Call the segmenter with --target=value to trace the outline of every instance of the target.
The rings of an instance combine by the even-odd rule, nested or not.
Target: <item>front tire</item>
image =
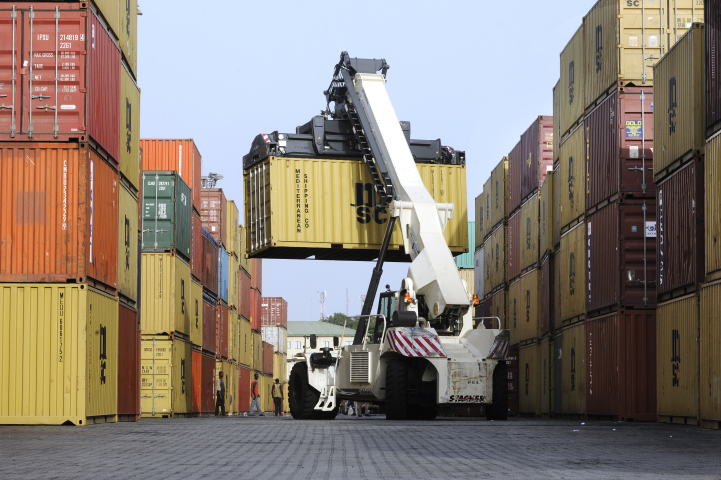
[[[486,416],[487,420],[507,420],[508,416],[508,381],[507,366],[504,361],[500,361],[495,368],[493,374],[493,382],[492,403],[486,406]]]
[[[386,418],[389,420],[404,420],[408,419],[407,391],[407,364],[405,360],[400,358],[391,358],[387,361],[386,368]]]
[[[316,418],[314,409],[319,399],[320,395],[308,382],[308,374],[305,362],[298,362],[293,366],[289,380],[288,392],[290,412],[294,419],[300,419],[304,420]]]

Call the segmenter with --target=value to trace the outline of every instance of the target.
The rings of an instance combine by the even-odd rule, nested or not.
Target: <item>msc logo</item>
[[[496,181],[495,186],[495,208],[498,209],[499,207],[499,185],[498,181]]]
[[[517,326],[517,300],[518,299],[514,298],[513,307],[513,325],[515,329]]]
[[[186,373],[186,361],[185,359],[181,359],[181,366],[180,364],[181,370],[181,392],[184,396],[186,393],[185,389]]]
[[[106,383],[107,354],[107,326],[103,326],[101,323],[100,328],[99,342],[100,341],[99,347],[100,371],[100,384],[102,385]]]
[[[596,28],[595,43],[595,47],[596,73],[600,72],[602,68],[603,56],[603,34],[602,25],[599,24]]]
[[[126,150],[129,155],[131,152],[132,130],[132,106],[129,100],[126,97]]]
[[[126,270],[130,270],[130,222],[127,216],[125,218],[125,237],[124,241],[125,249],[125,266]]]
[[[571,391],[575,391],[575,387],[576,363],[576,355],[575,348],[571,348],[571,381],[570,383]]]
[[[126,0],[126,31],[128,36],[130,36],[130,24],[131,8],[131,4],[130,0]]]
[[[195,323],[196,329],[199,329],[199,303],[197,299],[195,299]]]
[[[530,306],[531,302],[530,297],[530,290],[527,290],[526,295],[526,319],[527,323],[530,323]]]
[[[529,216],[526,223],[527,231],[526,239],[527,241],[527,250],[531,250],[531,220]]]
[[[571,209],[575,208],[574,207],[574,183],[575,179],[574,170],[575,165],[574,158],[571,156],[568,161],[568,166],[569,164],[568,171],[569,169],[568,175],[569,201]]]
[[[672,370],[673,374],[672,381],[672,386],[677,387],[680,385],[680,380],[678,375],[680,367],[680,337],[679,330],[675,329],[672,332]]]
[[[181,279],[181,313],[185,315],[185,286],[184,279]]]
[[[547,202],[543,201],[542,204],[542,234],[545,235],[546,225],[546,219],[545,212],[546,214],[545,203]]]
[[[575,256],[574,252],[570,252],[569,263],[569,294],[573,296],[575,293]]]
[[[499,244],[497,243],[495,247],[496,247],[495,256],[496,260],[495,263],[495,268],[497,273],[499,270]]]
[[[528,396],[529,392],[529,366],[527,362],[525,365],[525,395]]]
[[[574,101],[575,71],[575,67],[573,59],[569,64],[569,78],[568,82],[569,98],[569,105],[572,105]]]
[[[381,225],[387,222],[387,218],[382,218],[379,216],[387,213],[386,209],[377,207],[376,194],[372,184],[355,183],[355,203],[350,206],[356,208],[356,219],[358,223],[367,224],[373,221],[377,224]]]
[[[677,112],[676,114],[677,102],[677,82],[675,77],[672,77],[669,81],[669,106],[668,110],[669,118],[669,135],[675,134],[676,129],[676,120]]]

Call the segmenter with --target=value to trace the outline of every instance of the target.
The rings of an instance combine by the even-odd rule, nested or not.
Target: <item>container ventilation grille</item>
[[[369,352],[351,352],[350,373],[350,381],[353,383],[369,383]]]

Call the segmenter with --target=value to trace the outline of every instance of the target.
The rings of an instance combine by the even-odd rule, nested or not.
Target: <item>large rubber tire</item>
[[[408,419],[413,420],[432,420],[436,418],[438,414],[437,410],[433,407],[430,407],[418,405],[409,405],[408,410]]]
[[[389,420],[406,420],[409,416],[406,387],[407,383],[407,364],[404,358],[391,358],[387,361],[386,368],[386,418]]]
[[[339,411],[339,407],[337,405],[332,411],[324,412],[316,412],[316,418],[320,420],[331,420],[335,419]]]
[[[507,366],[505,362],[500,361],[494,370],[493,375],[493,386],[492,403],[486,406],[486,416],[487,420],[507,420],[508,416],[508,381]]]
[[[312,419],[317,417],[314,408],[318,401],[320,396],[319,392],[309,385],[307,367],[305,362],[298,362],[292,368],[289,380],[288,392],[290,412],[294,419]]]

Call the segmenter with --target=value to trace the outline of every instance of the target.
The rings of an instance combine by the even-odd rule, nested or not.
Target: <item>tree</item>
[[[346,321],[347,318],[345,314],[337,312],[332,315],[325,318],[324,322],[330,323],[336,325],[342,326],[345,324],[346,328],[349,329],[356,330],[358,325],[358,319],[348,319],[347,324]]]

